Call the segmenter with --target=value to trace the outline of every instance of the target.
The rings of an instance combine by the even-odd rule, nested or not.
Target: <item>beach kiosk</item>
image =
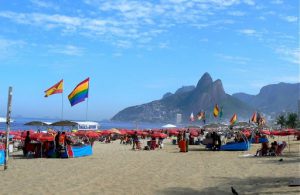
[[[92,131],[99,130],[100,128],[100,124],[98,122],[88,121],[77,121],[76,124],[77,122],[77,127],[78,131]]]

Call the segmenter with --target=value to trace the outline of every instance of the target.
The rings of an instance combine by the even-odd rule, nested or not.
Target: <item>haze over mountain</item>
[[[271,114],[275,114],[279,112],[296,112],[297,110],[297,102],[300,98],[300,83],[291,84],[280,82],[282,83],[268,85],[263,87],[257,95],[251,95],[244,93],[239,93],[233,94],[233,96],[255,108],[265,113]]]
[[[194,88],[194,86],[188,86],[180,88],[173,94],[169,92],[165,94],[161,100],[157,100],[144,104],[126,108],[115,115],[111,120],[118,121],[134,121],[157,122],[175,122],[176,113],[182,114],[182,118],[185,122],[189,120],[189,115],[193,112],[195,116],[201,110],[205,111],[207,119],[212,119],[212,111],[215,104],[217,104],[223,107],[223,119],[228,119],[236,112],[240,118],[249,118],[251,114],[255,109],[236,98],[226,93],[223,88],[222,81],[218,79],[214,81],[208,73],[205,73]]]

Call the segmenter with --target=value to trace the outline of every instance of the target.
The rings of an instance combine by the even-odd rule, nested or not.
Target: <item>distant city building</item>
[[[176,122],[177,124],[181,124],[182,122],[182,114],[176,114]]]

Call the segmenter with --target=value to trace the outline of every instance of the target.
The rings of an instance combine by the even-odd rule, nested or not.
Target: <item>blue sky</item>
[[[125,107],[146,103],[160,98],[167,92],[175,92],[180,86],[195,85],[205,72],[209,72],[214,80],[221,79],[226,92],[230,94],[238,92],[257,94],[263,85],[281,82],[299,82],[299,1],[295,0],[173,0],[134,1],[124,0],[75,0],[46,1],[38,0],[0,0],[0,66],[1,70],[0,85],[0,117],[6,114],[7,91],[9,86],[13,86],[13,115],[31,117],[59,117],[61,112],[61,95],[54,95],[44,99],[43,92],[61,79],[65,80],[64,107],[65,118],[74,119],[85,119],[86,102],[71,107],[66,97],[78,83],[90,76],[89,110],[88,118],[92,120],[108,119]]]

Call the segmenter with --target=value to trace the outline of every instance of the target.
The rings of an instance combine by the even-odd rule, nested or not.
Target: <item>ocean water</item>
[[[105,121],[97,121],[100,125],[100,130],[105,130],[113,128],[134,129],[157,129],[166,124],[152,123],[143,123],[139,122],[137,123],[125,122]],[[32,121],[36,121],[51,122],[56,122],[56,120],[43,119],[29,118],[14,118],[14,122],[11,123],[10,127],[12,131],[23,130],[45,130],[48,128],[46,127],[31,126],[23,125],[26,123]],[[0,123],[0,130],[6,130],[6,123]],[[61,127],[50,127],[57,130],[61,130],[63,128]],[[66,131],[73,129],[70,127],[63,127],[64,129],[62,130],[68,130]]]

